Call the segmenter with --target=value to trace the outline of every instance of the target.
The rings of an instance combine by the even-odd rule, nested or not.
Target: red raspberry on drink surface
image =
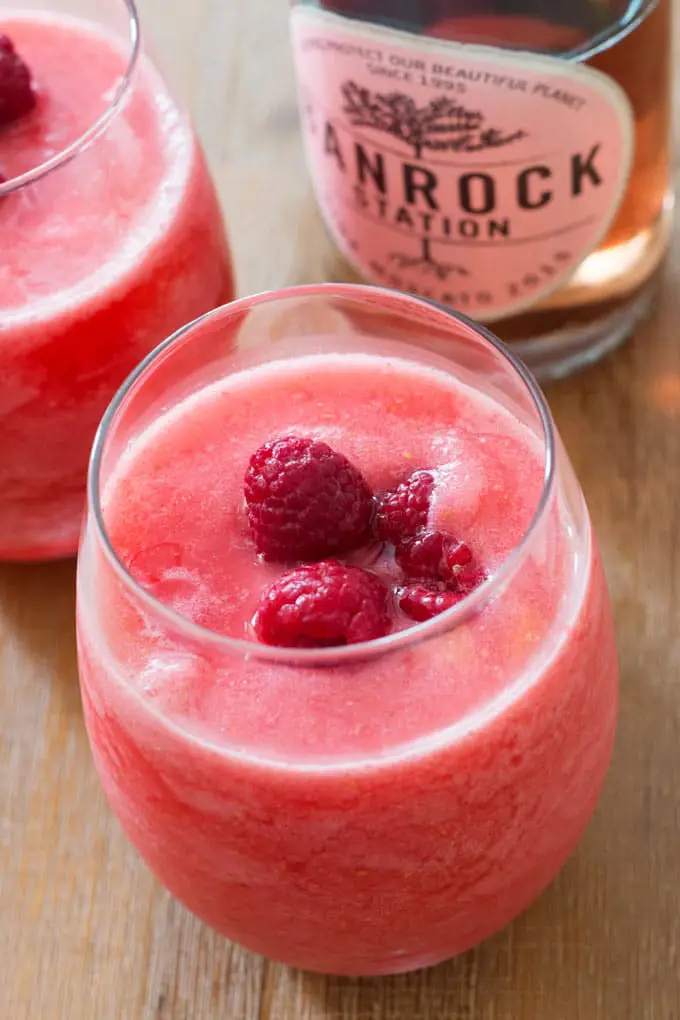
[[[452,541],[446,550],[445,557],[447,572],[447,578],[456,585],[457,590],[468,593],[485,581],[487,576],[485,572],[475,559],[471,549],[464,543]]]
[[[396,548],[396,559],[404,574],[407,582],[395,589],[395,597],[398,605],[404,614],[416,622],[423,622],[437,616],[462,600],[486,579],[486,574],[476,561],[469,546],[440,532],[423,530]]]
[[[405,615],[416,622],[425,622],[444,612],[465,598],[465,593],[450,590],[444,582],[425,582],[405,585],[395,589],[395,595],[398,606]]]
[[[374,640],[389,633],[392,625],[389,613],[389,594],[387,588],[377,576],[357,567],[343,565],[332,559],[298,567],[286,573],[263,590],[254,622],[255,634],[264,644],[299,648],[332,647]]]
[[[381,540],[397,545],[405,539],[412,537],[420,530],[427,526],[431,497],[434,486],[434,477],[430,471],[418,470],[397,486],[378,495],[376,501],[376,528],[378,536]]]
[[[343,455],[321,441],[304,437],[286,436],[266,443],[253,454],[245,475],[245,495],[247,515],[257,549],[266,559],[276,561],[317,560],[356,549],[369,539],[373,514],[373,496],[370,488],[357,468]]]
[[[450,541],[442,532],[425,530],[421,530],[415,536],[400,543],[396,548],[396,561],[408,579],[419,579],[446,580],[449,570],[446,558]]]
[[[473,553],[469,546],[454,539],[450,539],[447,546],[445,558],[447,567],[454,573],[461,571],[472,564],[473,560]]]
[[[422,530],[412,538],[403,542],[396,547],[396,560],[408,580],[424,579],[445,581],[451,589],[469,592],[486,578],[485,573],[477,563],[469,546],[439,531]]]
[[[16,51],[13,43],[9,37],[0,32],[0,127],[10,124],[29,113],[35,105],[36,99],[31,73],[26,63]]]

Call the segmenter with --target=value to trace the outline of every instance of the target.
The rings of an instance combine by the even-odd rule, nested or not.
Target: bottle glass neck
[[[364,21],[377,23],[419,34],[425,34],[453,41],[548,53],[577,59],[595,50],[606,47],[654,5],[655,0],[302,0],[327,10]]]

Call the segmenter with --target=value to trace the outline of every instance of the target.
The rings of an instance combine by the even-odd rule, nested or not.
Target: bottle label
[[[605,235],[616,214],[629,176],[633,145],[633,113],[625,92],[612,79],[589,67],[548,56],[440,40],[355,21],[313,8],[298,6],[292,12],[292,36],[308,164],[321,211],[342,253],[361,275],[373,282],[413,292],[446,303],[487,322],[523,311],[561,286]]]

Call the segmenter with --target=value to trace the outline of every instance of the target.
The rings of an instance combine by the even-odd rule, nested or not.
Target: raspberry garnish
[[[449,545],[445,555],[448,579],[455,583],[457,590],[469,593],[486,579],[486,573],[476,561],[470,548],[464,543],[452,541]]]
[[[470,547],[439,531],[431,531],[422,529],[412,538],[400,543],[396,548],[396,560],[408,580],[420,579],[446,581],[452,589],[470,591],[485,579],[485,573],[476,562]]]
[[[373,511],[372,492],[359,471],[341,454],[331,449],[326,443],[310,438],[287,436],[265,443],[252,455],[245,477],[245,495],[248,518],[258,552],[268,560],[288,561],[321,559],[330,555],[351,551],[368,541]]]
[[[473,555],[471,549],[464,543],[458,542],[450,539],[445,556],[447,567],[454,573],[459,572],[464,568],[469,566],[473,560]]]
[[[450,590],[444,582],[431,582],[427,583],[418,583],[401,586],[395,589],[397,603],[404,614],[416,622],[424,622],[431,619],[447,610],[465,598],[465,593]]]
[[[434,477],[429,471],[420,470],[413,473],[409,478],[392,489],[377,496],[376,525],[378,536],[383,540],[397,545],[403,540],[414,536],[418,530],[426,527],[434,481]]]
[[[442,532],[435,531],[421,530],[415,536],[400,543],[396,548],[396,560],[408,579],[435,579],[447,580],[450,573],[447,557],[450,541]]]
[[[0,33],[0,128],[7,125],[29,113],[33,108],[36,102],[36,95],[33,87],[31,73],[27,65],[15,50],[14,45],[8,36]]]
[[[395,594],[399,607],[411,619],[418,622],[428,620],[450,608],[469,594],[486,579],[486,574],[476,562],[470,547],[440,532],[423,530],[413,538],[401,543],[396,549],[396,559],[409,583],[395,588]]]
[[[358,567],[345,566],[332,559],[296,568],[286,573],[263,590],[254,622],[256,634],[263,644],[304,648],[337,646],[373,640],[389,633],[392,624],[388,613],[389,595],[386,587],[378,577]]]

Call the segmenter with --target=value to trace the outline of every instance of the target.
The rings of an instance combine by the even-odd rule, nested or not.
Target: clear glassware
[[[539,389],[525,368],[489,332],[445,308],[402,293],[360,286],[324,284],[246,298],[206,315],[167,339],[128,379],[104,417],[94,445],[78,574],[78,643],[83,706],[94,760],[108,798],[130,839],[166,888],[211,926],[254,951],[305,969],[344,974],[381,974],[423,967],[465,950],[504,926],[544,888],[573,850],[597,802],[609,761],[616,723],[618,670],[610,607],[601,562],[582,495]],[[205,617],[174,601],[173,585],[195,584],[203,607],[211,601],[183,558],[198,533],[216,543],[212,565],[229,559],[219,519],[208,524],[223,467],[208,424],[194,426],[168,457],[177,491],[160,495],[149,475],[170,423],[214,390],[275,367],[277,379],[300,370],[301,359],[336,358],[331,388],[358,430],[366,408],[360,387],[348,385],[342,369],[370,354],[381,371],[406,358],[416,400],[428,404],[420,372],[434,370],[515,428],[487,436],[513,482],[511,493],[490,484],[483,498],[518,506],[524,524],[490,578],[462,603],[430,621],[365,644],[319,649],[273,648],[208,627]],[[303,398],[288,399],[278,396],[224,400],[219,425],[226,451],[237,420],[244,431],[259,414],[274,415],[284,432]],[[389,438],[391,408],[386,403],[383,426],[364,428],[365,448],[372,457]],[[300,386],[323,427],[339,428],[306,375]],[[111,534],[119,498],[138,508],[123,532],[127,551]],[[135,485],[121,480],[139,441],[145,443],[144,470]],[[184,515],[178,532],[168,533],[168,507]],[[526,469],[523,441],[536,453],[537,472]],[[152,548],[130,536],[139,527],[151,529]],[[231,598],[226,589],[218,593],[218,617]]]
[[[51,558],[75,554],[84,506],[88,455],[97,424],[116,389],[141,358],[178,326],[233,297],[231,266],[217,198],[192,127],[141,48],[139,19],[133,0],[14,0],[1,10],[0,27],[31,68],[38,100],[32,112],[0,131],[0,345],[0,559],[23,560]]]

